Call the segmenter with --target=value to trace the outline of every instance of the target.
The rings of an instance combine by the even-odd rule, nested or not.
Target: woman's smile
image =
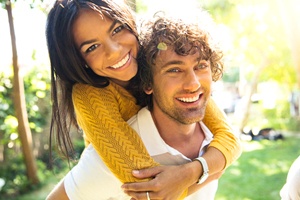
[[[117,69],[124,66],[129,60],[130,57],[129,52],[121,61],[116,64],[110,67],[116,69]]]

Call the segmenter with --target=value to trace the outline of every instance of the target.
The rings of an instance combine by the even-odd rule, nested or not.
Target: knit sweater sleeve
[[[87,143],[91,143],[105,164],[122,183],[142,181],[132,176],[132,170],[146,168],[156,166],[158,165],[148,153],[142,141],[138,135],[126,122],[131,117],[140,109],[135,103],[135,100],[125,89],[112,86],[112,84],[105,88],[96,88],[88,85],[78,84],[73,87],[72,96],[76,114],[77,121],[84,133],[84,136]]]
[[[210,144],[211,147],[214,147],[221,151],[224,156],[226,161],[226,165],[225,168],[232,164],[241,154],[241,146],[238,138],[233,134],[233,130],[229,124],[228,120],[224,112],[221,111],[216,104],[212,98],[211,97],[207,104],[205,116],[203,120],[204,123],[210,130],[213,133],[214,137],[213,141]]]

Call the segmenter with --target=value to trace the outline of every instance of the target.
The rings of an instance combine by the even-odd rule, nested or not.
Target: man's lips
[[[184,97],[176,98],[177,100],[187,103],[191,103],[195,102],[199,100],[202,94],[198,94],[200,95],[196,95],[191,97]]]

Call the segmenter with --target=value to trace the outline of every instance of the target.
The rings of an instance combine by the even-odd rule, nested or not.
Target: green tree
[[[128,4],[136,13],[137,9],[136,4],[136,0],[125,0],[126,4]]]
[[[12,60],[14,76],[13,81],[13,98],[14,102],[15,112],[18,122],[18,131],[22,146],[22,150],[26,167],[27,176],[29,181],[33,184],[38,184],[39,180],[37,174],[37,167],[35,158],[33,154],[32,145],[32,136],[31,131],[29,125],[25,99],[24,84],[23,77],[21,76],[18,61],[17,47],[16,42],[14,24],[13,20],[12,7],[12,2],[9,0],[0,0],[0,3],[5,5],[5,9],[7,10],[11,38],[12,52]]]
[[[239,129],[242,130],[249,121],[250,110],[252,104],[250,99],[257,90],[258,83],[264,82],[273,81],[285,88],[285,92],[281,95],[286,97],[295,86],[297,78],[295,70],[300,67],[295,68],[292,64],[290,50],[288,46],[288,38],[284,31],[283,24],[280,15],[273,13],[279,13],[279,7],[271,0],[203,0],[201,4],[210,12],[218,23],[224,24],[232,37],[226,38],[223,35],[222,41],[231,39],[229,50],[226,55],[225,72],[227,68],[239,66],[240,74],[239,86],[241,95],[245,97],[245,106],[243,110],[243,114],[239,119]],[[288,20],[290,29],[294,27],[297,22],[296,18],[290,17]],[[295,33],[292,41],[296,42],[300,35]],[[296,51],[299,51],[299,42],[295,47]],[[287,6],[281,9],[286,9]],[[294,22],[290,19],[293,18]],[[295,2],[294,0],[288,0]],[[295,8],[297,7],[295,3]]]
[[[297,78],[297,89],[299,89],[300,87],[300,34],[300,23],[298,19],[300,18],[299,1],[297,0],[287,0],[283,2],[284,1],[277,0],[277,4],[279,8],[280,13],[284,23],[284,28],[285,28],[289,44],[292,54],[293,62],[296,70]]]

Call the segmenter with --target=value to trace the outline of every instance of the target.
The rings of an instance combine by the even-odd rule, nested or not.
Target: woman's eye
[[[113,35],[117,33],[118,33],[125,28],[125,25],[121,25],[117,27],[113,30]]]
[[[85,51],[85,53],[89,53],[95,50],[99,45],[95,44],[91,46]]]

